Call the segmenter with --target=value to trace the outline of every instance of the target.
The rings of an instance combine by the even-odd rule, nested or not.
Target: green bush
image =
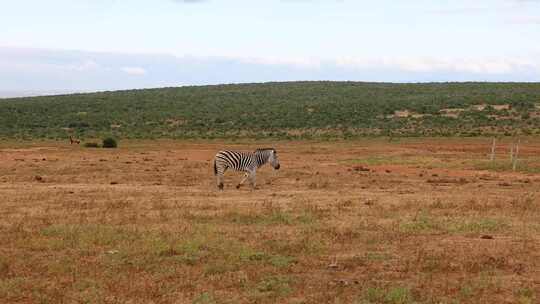
[[[113,138],[110,137],[103,139],[102,146],[104,148],[116,148],[117,146],[117,141]]]
[[[272,83],[182,87],[50,96],[4,99],[0,103],[0,138],[25,139],[65,138],[65,128],[82,138],[102,138],[106,137],[150,139],[159,138],[293,138],[297,139],[322,138],[352,138],[366,136],[419,136],[458,135],[470,130],[482,135],[502,134],[506,131],[518,133],[525,127],[536,133],[540,128],[540,120],[533,115],[540,100],[540,83],[426,83],[412,84],[348,82],[288,82]],[[406,109],[415,117],[395,117],[390,115]],[[494,105],[512,105],[509,110],[495,110]],[[440,115],[451,109],[456,110],[454,116]],[[483,111],[478,111],[475,105],[491,105]]]
[[[98,143],[92,142],[86,142],[88,143],[84,143],[84,147],[89,148],[98,148],[100,147]]]

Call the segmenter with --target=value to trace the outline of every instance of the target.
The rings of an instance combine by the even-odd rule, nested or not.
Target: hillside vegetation
[[[226,85],[149,89],[10,99],[0,100],[0,137],[24,139],[43,138],[65,138],[69,133],[84,138],[110,135],[125,138],[219,138],[247,137],[308,138],[374,136],[452,136],[540,134],[540,83],[442,83],[406,84],[343,82],[288,82],[277,83]]]

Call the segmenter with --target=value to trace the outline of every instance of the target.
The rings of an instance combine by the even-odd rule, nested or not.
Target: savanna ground
[[[331,142],[246,142],[146,141],[121,142],[119,149],[91,149],[59,142],[0,143],[0,303],[406,303],[539,303],[540,296],[540,138],[528,138],[521,141],[518,170],[512,173],[509,161],[509,140],[499,143],[495,162],[488,162],[491,139],[411,139],[394,141],[374,140]],[[224,148],[246,150],[274,145],[281,159],[281,170],[273,171],[268,165],[258,172],[259,190],[234,187],[241,177],[239,173],[227,172],[224,192],[217,191],[211,161],[217,150]]]

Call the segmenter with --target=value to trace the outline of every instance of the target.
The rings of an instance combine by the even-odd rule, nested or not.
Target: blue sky
[[[279,0],[254,1],[232,0],[59,0],[44,1],[21,0],[3,2],[0,14],[0,91],[10,94],[39,92],[85,91],[218,83],[303,80],[341,80],[410,82],[425,81],[540,81],[540,1],[529,0],[425,1]]]

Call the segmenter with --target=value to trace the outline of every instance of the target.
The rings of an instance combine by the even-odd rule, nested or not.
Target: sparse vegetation
[[[277,141],[272,143],[281,154],[284,168],[277,172],[263,166],[259,172],[260,190],[226,188],[222,193],[215,190],[211,160],[216,150],[229,145],[241,150],[253,150],[253,143],[185,141],[122,141],[122,149],[107,152],[100,149],[80,149],[62,142],[0,142],[0,211],[0,303],[106,303],[110,302],[159,303],[346,303],[366,304],[459,303],[537,303],[540,295],[538,270],[540,246],[539,174],[533,172],[501,170],[476,170],[475,164],[489,159],[491,139],[419,139],[401,138],[398,143],[382,139],[356,141],[306,142]],[[540,149],[539,138],[522,138],[520,160],[533,168]],[[508,140],[502,140],[495,162],[508,160]],[[225,178],[226,187],[236,183],[240,175],[232,173]]]
[[[387,136],[391,138],[406,136],[428,136],[529,135],[540,134],[540,83],[443,83],[409,84],[345,82],[288,82],[274,83],[168,88],[11,99],[0,100],[0,138],[27,139],[64,138],[67,132],[81,138],[94,138],[109,135],[119,138],[143,139],[166,138],[263,138],[299,139],[354,138],[369,136]]]
[[[274,297],[278,297],[285,296],[292,292],[292,289],[290,285],[291,279],[285,276],[270,276],[264,278],[258,283],[256,287],[257,291],[261,293],[258,297],[265,296]]]
[[[97,143],[93,142],[85,142],[83,146],[87,148],[98,148],[101,146]]]
[[[102,142],[102,147],[105,148],[117,148],[118,145],[116,140],[114,138],[108,137],[106,138],[104,138]]]

